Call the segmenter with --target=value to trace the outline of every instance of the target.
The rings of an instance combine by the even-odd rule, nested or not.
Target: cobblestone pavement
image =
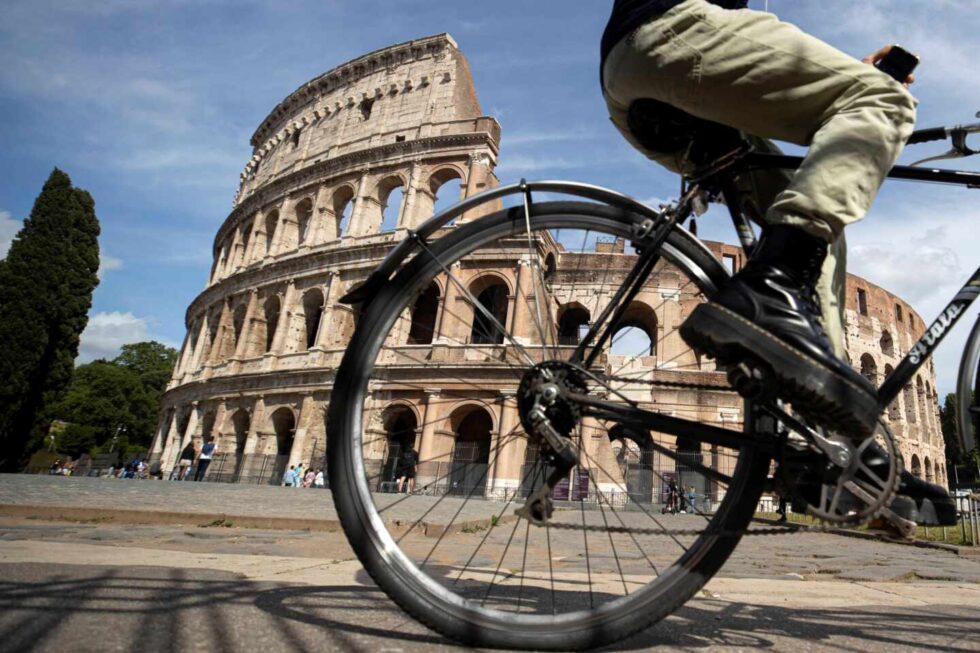
[[[337,518],[330,492],[326,489],[289,488],[280,486],[111,479],[103,478],[0,474],[0,504],[161,512],[182,512],[191,515],[220,515],[285,519],[317,520],[336,523]],[[410,502],[399,501],[405,495],[377,494],[376,500],[386,519],[392,521],[402,521],[425,514],[427,524],[445,524],[455,518],[457,524],[489,519],[501,509],[500,504],[482,501],[468,501],[451,497],[439,501],[435,497],[413,496]]]
[[[407,618],[366,578],[341,533],[296,531],[52,522],[0,517],[0,650],[134,650],[147,651],[206,650],[232,651],[321,650],[447,651],[460,649]],[[662,647],[672,650],[703,649],[725,651],[764,648],[776,651],[980,651],[980,563],[944,552],[819,534],[744,541],[722,571],[701,594],[661,624],[611,649],[631,651]],[[448,538],[451,547],[470,548],[473,534],[457,533]]]

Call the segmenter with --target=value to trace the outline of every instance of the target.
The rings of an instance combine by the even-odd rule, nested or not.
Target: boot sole
[[[681,337],[699,353],[713,357],[723,366],[737,365],[748,360],[762,361],[768,366],[774,379],[773,390],[778,397],[793,404],[794,411],[816,423],[858,439],[864,439],[873,434],[881,409],[875,396],[775,337],[740,315],[722,306],[709,302],[697,307],[680,328]]]
[[[892,511],[901,517],[922,526],[954,526],[958,524],[956,504],[954,498],[923,498],[917,503],[915,499],[906,495],[897,495],[889,506]]]

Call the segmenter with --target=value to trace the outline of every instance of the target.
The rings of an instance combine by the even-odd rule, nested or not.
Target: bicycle
[[[447,636],[471,645],[545,649],[586,648],[616,641],[661,620],[685,603],[719,570],[742,537],[800,532],[811,527],[753,520],[773,462],[785,486],[807,469],[823,469],[823,492],[808,513],[828,525],[860,524],[882,514],[904,529],[914,529],[887,509],[902,470],[900,456],[884,419],[874,438],[859,444],[797,418],[790,407],[772,400],[764,369],[720,369],[685,347],[676,334],[683,317],[731,274],[713,250],[683,226],[705,200],[724,200],[744,252],[751,252],[756,234],[737,197],[736,179],[749,170],[794,169],[802,158],[757,150],[733,130],[682,118],[690,152],[699,152],[696,172],[685,177],[679,201],[654,209],[614,191],[575,182],[522,182],[486,191],[436,215],[400,242],[366,280],[340,300],[361,307],[356,329],[336,377],[327,417],[329,474],[338,517],[366,570],[386,593],[415,618]],[[376,503],[380,454],[393,422],[416,429],[420,454],[417,482],[423,497]],[[880,406],[888,406],[980,293],[980,268],[879,388]],[[656,457],[674,472],[698,479],[703,510],[662,520],[652,503],[667,470],[642,462]],[[965,350],[960,376],[960,421],[979,418],[972,392],[980,389],[980,319]],[[888,177],[980,188],[980,173],[897,166]],[[978,124],[917,131],[909,143],[953,139],[952,156],[970,156],[965,137],[980,130]],[[872,439],[883,445],[893,460],[887,474],[875,475],[861,457]],[[611,453],[615,446],[633,448],[640,481],[631,481]],[[636,357],[612,353],[617,344],[636,335],[623,326],[648,331]],[[465,517],[485,494],[496,498],[489,520],[476,524]],[[578,201],[535,201],[546,193],[574,197]],[[439,512],[451,518],[434,530],[430,523]],[[969,429],[963,428],[964,447],[973,448]],[[703,397],[692,406],[683,393]]]

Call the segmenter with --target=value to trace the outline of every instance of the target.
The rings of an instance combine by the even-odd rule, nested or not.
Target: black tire
[[[373,500],[363,459],[362,412],[377,353],[402,310],[439,270],[432,257],[419,253],[385,286],[366,308],[339,368],[327,416],[329,478],[336,509],[352,547],[371,576],[392,599],[418,620],[444,635],[469,645],[506,648],[565,649],[592,648],[620,640],[670,615],[703,587],[729,557],[753,517],[769,468],[769,457],[745,446],[738,451],[729,487],[713,516],[707,517],[704,531],[652,582],[597,607],[558,614],[529,614],[484,608],[439,584],[401,549],[383,521]],[[588,203],[560,202],[532,205],[531,223],[538,228],[591,228],[628,239],[641,218],[612,207]],[[523,210],[507,209],[459,226],[428,247],[435,259],[451,261],[459,252],[467,252],[499,234],[521,234],[524,230]],[[698,289],[709,292],[728,276],[714,256],[679,228],[669,235],[663,256],[686,273]]]
[[[980,430],[980,317],[973,328],[965,346],[958,374],[957,385],[957,427],[961,446],[965,452],[971,451],[976,445],[976,435]]]

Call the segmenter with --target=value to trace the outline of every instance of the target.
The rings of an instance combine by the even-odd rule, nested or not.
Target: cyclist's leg
[[[626,111],[634,99],[654,97],[699,117],[735,127],[747,133],[811,146],[809,153],[787,189],[776,197],[767,217],[771,223],[791,224],[830,241],[847,225],[863,217],[889,168],[893,165],[914,124],[915,100],[902,86],[884,74],[769,14],[749,10],[729,11],[699,0],[689,0],[640,28],[613,49],[604,65],[605,91],[613,121],[635,146],[626,126]]]

